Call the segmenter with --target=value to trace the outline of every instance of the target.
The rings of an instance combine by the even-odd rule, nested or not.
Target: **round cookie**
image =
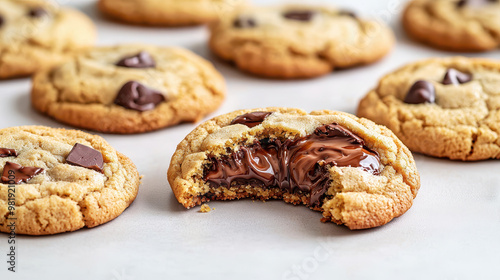
[[[0,79],[27,76],[46,68],[50,68],[69,58],[73,52],[93,45],[96,39],[96,32],[92,21],[86,16],[78,11],[54,6],[47,1],[37,0],[0,0]]]
[[[312,209],[323,213],[323,220],[345,225],[351,229],[361,229],[381,226],[406,212],[411,206],[420,186],[420,180],[412,154],[390,130],[365,119],[361,119],[346,113],[330,111],[316,111],[309,114],[299,109],[275,108],[236,111],[214,118],[200,125],[181,142],[172,158],[168,173],[168,180],[177,199],[187,209],[211,200],[230,200],[243,198],[280,199],[293,204],[303,204]]]
[[[425,60],[410,64],[382,78],[377,87],[368,93],[359,104],[358,111],[359,116],[368,118],[391,129],[412,151],[438,157],[444,157],[456,160],[469,161],[500,158],[500,62],[481,59],[472,59],[460,57]]]
[[[477,52],[491,50],[500,47],[500,0],[413,0],[407,6],[404,12],[403,19],[403,25],[407,33],[412,37],[417,40],[435,47],[451,51],[472,52]]]
[[[99,0],[98,5],[99,9],[106,15],[117,20],[133,24],[160,26],[182,26],[202,24],[215,21],[243,5],[247,1],[243,0],[181,0],[183,1],[174,0]]]
[[[39,126],[25,126],[0,129],[0,136],[0,227],[0,232],[34,235],[46,235],[78,230],[84,227],[92,228],[107,222],[119,216],[135,199],[139,186],[139,175],[135,166],[128,158],[118,152],[101,137],[74,130],[57,129]]]
[[[225,86],[223,78],[209,62],[184,49],[139,45],[123,45],[112,47],[96,47],[49,71],[39,73],[33,77],[33,86],[31,98],[33,107],[37,110],[60,121],[77,127],[110,133],[140,133],[154,130],[184,122],[195,122],[218,107],[225,97]]]
[[[288,79],[309,78],[320,76],[331,72],[336,68],[345,68],[374,62],[385,56],[391,49],[395,40],[392,31],[386,26],[378,22],[361,19],[351,12],[332,8],[312,6],[283,6],[281,7],[269,7],[251,8],[223,18],[210,26],[211,33],[210,46],[213,52],[222,59],[233,62],[242,70],[263,77]]]

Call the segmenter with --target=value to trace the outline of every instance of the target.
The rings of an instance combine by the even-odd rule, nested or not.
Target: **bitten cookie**
[[[431,59],[410,64],[382,78],[377,87],[373,90],[360,102],[358,112],[359,116],[368,118],[391,129],[412,151],[438,157],[444,157],[456,160],[471,161],[495,158],[500,159],[500,63],[496,61],[457,57],[453,58]]]
[[[406,31],[410,36],[417,40],[435,47],[452,51],[466,51],[475,52],[491,50],[500,47],[500,0],[413,0],[406,7],[403,17],[403,24]]]
[[[345,113],[329,111],[316,111],[309,114],[299,109],[272,108],[237,111],[217,117],[202,124],[187,136],[178,146],[168,170],[168,180],[177,199],[187,209],[211,200],[230,200],[243,198],[280,199],[293,204],[303,204],[312,209],[323,213],[323,220],[345,225],[351,229],[361,229],[381,226],[406,212],[411,206],[420,186],[420,179],[411,153],[396,137],[391,131],[370,121]]]
[[[335,68],[342,68],[371,63],[384,57],[391,49],[394,43],[394,37],[392,31],[386,26],[378,22],[360,19],[352,12],[333,8],[309,6],[286,6],[282,7],[252,8],[223,18],[217,23],[211,25],[210,47],[215,54],[225,60],[234,62],[240,69],[259,76],[288,79],[317,77],[329,73]]]
[[[129,23],[135,24],[159,26],[180,26],[202,24],[214,21],[237,9],[245,4],[246,0],[183,0],[181,1],[175,0],[99,0],[98,5],[99,9],[106,15],[114,19]]]
[[[96,33],[94,25],[88,17],[78,11],[54,6],[47,1],[37,0],[0,0],[0,79],[26,76],[42,69],[50,68],[69,58],[73,52],[93,45],[96,38]]]
[[[115,150],[101,137],[74,130],[55,129],[41,126],[10,127],[0,130],[0,231],[10,233],[14,230],[16,234],[43,235],[73,231],[86,227],[91,228],[107,222],[119,216],[135,199],[139,186],[139,175],[135,166],[129,159]]]
[[[225,97],[225,86],[223,78],[209,62],[190,52],[182,49],[141,45],[123,45],[114,47],[97,47],[86,52],[50,71],[39,73],[33,77],[32,104],[35,109],[62,122],[78,127],[109,133],[140,133],[154,130],[184,122],[195,122],[218,107]]]

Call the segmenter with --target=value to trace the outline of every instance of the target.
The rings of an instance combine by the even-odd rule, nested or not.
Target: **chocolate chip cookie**
[[[300,109],[271,108],[238,111],[217,117],[202,124],[187,136],[178,146],[168,170],[168,180],[177,199],[187,209],[211,200],[230,200],[250,197],[260,199],[281,199],[288,203],[305,205],[311,209],[323,212],[323,220],[345,225],[351,229],[361,229],[381,226],[406,212],[411,206],[420,186],[420,179],[411,153],[396,137],[391,131],[370,121],[345,113],[329,111],[318,111],[308,114]]]
[[[359,116],[368,118],[391,129],[412,151],[438,157],[442,157],[458,160],[469,161],[500,158],[500,63],[496,61],[457,57],[426,60],[410,64],[382,78],[377,87],[369,93],[359,104],[358,112]]]
[[[392,31],[386,26],[378,22],[362,19],[352,12],[333,8],[309,6],[282,6],[284,7],[251,8],[223,18],[217,23],[211,25],[210,47],[216,55],[225,60],[233,62],[242,70],[259,76],[288,79],[317,77],[329,73],[335,68],[344,68],[371,63],[384,57],[391,49],[394,43],[394,37]]]
[[[109,133],[140,133],[154,130],[184,122],[195,122],[218,107],[225,97],[225,85],[222,77],[209,62],[184,49],[139,45],[123,45],[112,47],[100,47],[94,48],[49,71],[42,72],[34,76],[31,100],[35,109],[62,122],[78,127]]]
[[[114,19],[129,23],[135,24],[159,26],[180,26],[201,24],[214,21],[222,17],[245,4],[246,0],[182,0],[184,1],[172,0],[99,0],[98,5],[99,9],[106,15]]]
[[[417,40],[435,47],[452,51],[466,51],[475,52],[491,50],[500,47],[500,0],[413,0],[408,5],[405,10],[403,18],[403,24],[405,29],[410,36]]]
[[[9,233],[13,231],[18,234],[43,235],[73,231],[86,227],[91,228],[107,222],[119,216],[135,199],[139,186],[139,176],[135,165],[126,157],[115,150],[101,137],[74,130],[56,129],[38,126],[27,126],[0,129],[0,231]]]
[[[0,0],[0,79],[10,78],[30,75],[37,71],[54,66],[65,60],[75,51],[92,46],[96,38],[96,33],[94,25],[88,17],[77,11],[51,5],[49,1],[33,0]]]

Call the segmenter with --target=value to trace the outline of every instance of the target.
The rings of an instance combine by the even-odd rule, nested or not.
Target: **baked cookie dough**
[[[98,5],[99,9],[106,15],[117,20],[133,24],[160,26],[181,26],[202,24],[214,21],[237,9],[245,4],[246,0],[99,0]]]
[[[425,60],[410,64],[382,78],[377,87],[368,93],[359,104],[358,111],[359,116],[368,118],[391,129],[412,151],[438,157],[442,157],[458,160],[469,161],[500,158],[500,62],[483,59],[472,59],[460,57]]]
[[[500,0],[413,0],[407,6],[404,12],[403,19],[403,24],[406,31],[410,36],[417,40],[435,47],[451,51],[479,52],[495,49],[500,46]]]
[[[336,68],[345,68],[374,62],[385,56],[391,49],[395,41],[392,31],[386,26],[379,22],[359,18],[352,12],[332,8],[302,5],[298,6],[266,7],[250,8],[223,18],[219,22],[211,24],[210,47],[215,54],[224,60],[233,62],[242,70],[260,76],[286,79],[309,78],[320,76],[331,72]]]
[[[0,79],[12,78],[30,75],[37,71],[54,66],[69,58],[73,52],[93,45],[96,39],[96,30],[91,20],[83,14],[75,10],[57,7],[48,1],[36,0],[0,0]]]
[[[122,45],[113,47],[96,47],[51,70],[39,73],[33,77],[32,105],[38,111],[64,123],[78,127],[102,132],[127,134],[132,133],[140,133],[155,130],[183,122],[195,122],[216,109],[225,98],[225,86],[224,79],[209,62],[184,49],[139,45]]]
[[[135,199],[139,186],[139,175],[135,166],[128,158],[118,152],[101,137],[74,130],[57,129],[39,126],[26,126],[0,129],[0,221],[0,232],[34,235],[46,235],[78,230],[84,227],[92,228],[107,222],[119,216]]]
[[[312,209],[323,213],[323,220],[345,225],[351,229],[364,229],[383,225],[406,212],[411,206],[420,186],[420,180],[412,154],[396,137],[391,131],[370,121],[345,113],[329,111],[316,111],[309,114],[299,109],[275,108],[258,109],[237,111],[217,117],[202,124],[189,134],[178,146],[168,170],[168,180],[177,199],[184,207],[190,208],[212,200],[230,200],[250,197],[260,199],[281,199],[288,203],[305,205]]]

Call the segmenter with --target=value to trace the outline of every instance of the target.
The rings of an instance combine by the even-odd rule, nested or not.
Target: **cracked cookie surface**
[[[250,197],[260,199],[282,199],[286,202],[294,204],[304,204],[312,209],[323,213],[323,220],[343,224],[352,229],[370,228],[383,225],[406,212],[411,206],[420,186],[420,180],[413,157],[410,152],[396,137],[391,131],[366,119],[362,119],[346,113],[327,111],[318,111],[307,113],[299,109],[277,108],[262,108],[251,110],[241,110],[217,117],[202,124],[189,134],[178,146],[172,158],[168,173],[169,183],[178,201],[187,208],[194,207],[210,200],[226,200]],[[380,162],[380,169],[373,174],[360,168],[345,166],[337,166],[320,161],[318,162],[328,179],[323,193],[312,205],[313,194],[299,189],[287,190],[286,184],[262,186],[262,181],[248,180],[235,180],[228,186],[207,183],[207,170],[211,170],[212,158],[225,158],[235,151],[244,150],[256,141],[267,142],[272,138],[284,142],[313,134],[319,127],[333,123],[339,125],[362,140],[368,149],[376,153]],[[271,114],[260,114],[260,121],[245,125],[236,120],[240,116],[254,112],[267,112]],[[262,164],[265,157],[257,156],[254,159],[257,165]],[[293,170],[300,165],[284,164]],[[312,186],[301,186],[306,190]],[[238,169],[232,165],[233,171]],[[317,151],[325,150],[320,147]]]
[[[202,24],[214,21],[244,4],[246,0],[184,0],[180,1],[176,0],[99,0],[98,5],[99,9],[105,14],[110,17],[127,23],[158,26],[178,26]]]
[[[52,6],[49,1],[33,0],[0,0],[0,79],[10,78],[30,75],[40,70],[50,68],[66,60],[76,51],[93,46],[96,39],[96,30],[91,20],[83,14],[74,10]]]
[[[309,78],[323,75],[331,72],[336,68],[343,68],[375,62],[387,54],[391,49],[394,43],[394,37],[392,31],[386,26],[376,21],[364,20],[350,12],[333,8],[313,6],[285,6],[277,7],[250,8],[223,18],[218,22],[211,24],[210,46],[213,52],[222,59],[234,62],[238,68],[256,75],[273,78]]]
[[[500,63],[496,61],[456,57],[454,58],[432,59],[410,64],[382,78],[377,87],[366,95],[360,103],[358,109],[358,115],[370,119],[391,129],[412,151],[434,156],[466,161],[500,158]],[[403,101],[412,85],[419,80],[429,81],[435,89],[435,102],[422,104],[408,104]],[[443,84],[448,69],[455,69],[471,76],[470,81],[458,84]]]
[[[77,127],[111,133],[140,133],[154,130],[184,122],[195,122],[216,109],[225,98],[225,86],[224,79],[209,62],[184,49],[140,45],[124,45],[113,47],[97,47],[86,52],[50,71],[34,75],[31,98],[33,107],[37,110],[60,121]],[[132,81],[143,86],[151,96],[161,98],[141,112],[142,107],[137,105],[131,109],[125,106],[133,100],[129,98],[118,102],[117,98],[127,84]],[[147,58],[136,56],[126,62],[130,67],[117,66],[124,60],[139,53],[147,53]],[[135,91],[143,92],[142,88],[129,88],[128,93]]]
[[[84,227],[91,228],[107,222],[119,216],[133,201],[137,194],[139,186],[139,175],[135,166],[129,159],[112,148],[105,140],[98,136],[74,130],[57,129],[38,126],[28,126],[0,129],[0,148],[15,149],[17,156],[0,157],[1,173],[7,161],[25,166],[43,168],[43,172],[33,177],[26,183],[11,185],[4,183],[0,183],[0,232],[12,232],[8,224],[13,221],[8,219],[14,217],[16,225],[16,234],[43,235],[74,231]],[[101,152],[103,159],[102,173],[92,169],[69,164],[66,159],[76,142]],[[12,217],[9,208],[9,204],[12,200],[11,191],[15,186],[15,209]]]
[[[478,1],[464,0],[460,1],[454,0],[413,0],[407,6],[404,12],[403,19],[403,24],[406,31],[410,36],[417,40],[442,49],[453,51],[471,51],[475,52],[491,50],[500,47],[500,1],[496,0],[476,0]]]

